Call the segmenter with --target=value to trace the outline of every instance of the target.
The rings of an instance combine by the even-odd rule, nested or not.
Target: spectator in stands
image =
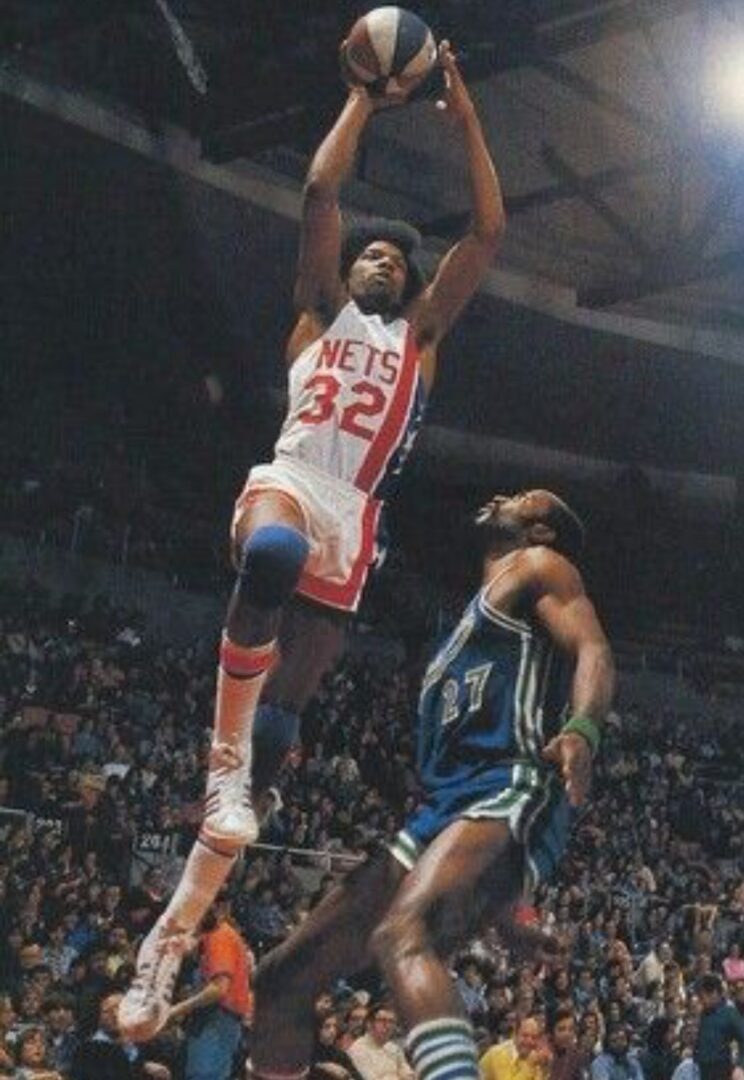
[[[486,983],[481,966],[476,958],[472,956],[466,956],[458,963],[459,971],[456,984],[466,1011],[469,1017],[474,1024],[482,1022],[487,1014]]]
[[[563,967],[559,967],[550,974],[543,987],[543,997],[549,1016],[553,1015],[558,1008],[568,1007],[572,1004],[571,995],[571,981],[569,971]]]
[[[15,1014],[10,996],[6,994],[0,994],[0,1076],[9,1076],[15,1068],[15,1060],[12,1046],[8,1037],[15,1023]]]
[[[339,1043],[341,1033],[341,1025],[338,1013],[331,1012],[318,1019],[316,1030],[311,1065],[311,1072],[329,1080],[365,1080],[349,1055]]]
[[[347,1050],[354,1041],[364,1035],[368,1016],[368,1006],[359,1000],[359,995],[355,994],[352,998],[347,1011],[343,1028],[336,1042],[343,1050]]]
[[[643,1072],[645,1080],[670,1080],[679,1062],[679,1056],[674,1052],[675,1036],[675,1030],[673,1022],[667,1017],[655,1017],[648,1028],[646,1044],[646,1049],[638,1056]]]
[[[45,1033],[42,1027],[30,1027],[19,1034],[15,1047],[16,1070],[12,1075],[14,1080],[63,1080],[61,1073],[54,1068],[50,1061]]]
[[[230,1080],[244,1027],[252,1017],[251,977],[254,965],[253,954],[230,915],[231,903],[227,892],[221,892],[202,923],[199,945],[202,987],[196,993],[171,1006],[170,1021],[180,1021],[191,1016],[186,1039],[185,1080]]]
[[[21,942],[18,952],[19,974],[19,981],[21,985],[30,982],[31,977],[38,967],[43,964],[43,949],[39,941],[33,938],[28,938]]]
[[[63,920],[58,920],[49,927],[47,942],[43,950],[43,961],[51,970],[55,980],[62,980],[67,974],[71,964],[77,954],[76,950],[65,941],[66,933],[66,928]]]
[[[392,1039],[396,1032],[397,1017],[393,1008],[388,1003],[376,1003],[369,1010],[365,1034],[353,1042],[349,1048],[348,1054],[354,1066],[365,1080],[414,1080],[414,1072],[406,1060],[403,1049]]]
[[[316,1021],[321,1022],[326,1017],[334,1013],[335,1009],[333,993],[329,990],[321,993],[317,996],[313,1004],[313,1008]]]
[[[742,948],[739,940],[733,940],[730,945],[729,951],[723,962],[723,973],[727,982],[731,984],[739,980],[744,980],[744,958],[742,955]]]
[[[103,997],[112,993],[116,987],[107,969],[107,954],[105,949],[97,947],[91,950],[86,960],[86,969],[83,977],[75,989],[78,1002],[78,1013],[82,1030],[88,1032],[95,1026],[99,1016],[99,1003]]]
[[[700,1070],[694,1059],[694,1050],[697,1039],[697,1023],[688,1023],[683,1026],[679,1042],[681,1059],[673,1074],[672,1080],[700,1080]]]
[[[49,1059],[55,1068],[65,1076],[69,1073],[73,1057],[79,1045],[79,1039],[74,1014],[74,999],[67,993],[53,993],[43,1002],[42,1013],[48,1036]]]
[[[17,1026],[20,1031],[33,1027],[41,1026],[43,1020],[41,1011],[42,1003],[42,997],[39,991],[29,982],[25,982],[16,998]]]
[[[283,939],[287,931],[287,923],[277,902],[275,890],[271,882],[260,882],[255,892],[255,895],[247,909],[245,917],[246,931],[262,953]]]
[[[117,1011],[122,995],[118,993],[106,994],[100,1002],[98,1026],[94,1034],[83,1042],[74,1055],[70,1072],[71,1080],[146,1080],[171,1080],[171,1073],[168,1067],[158,1062],[148,1060],[144,1049],[120,1042],[117,1024]]]
[[[34,968],[27,983],[28,987],[36,992],[43,1003],[45,997],[51,991],[54,980],[50,969],[46,964],[41,964]]]
[[[66,806],[67,826],[68,834],[75,858],[82,860],[89,853],[97,854],[103,850],[108,840],[108,827],[114,824],[111,804],[106,797],[106,782],[102,773],[88,772],[82,775],[79,782],[78,799]],[[88,863],[89,871],[93,869],[93,863]]]
[[[744,1020],[736,1008],[724,1000],[723,983],[719,977],[713,974],[704,976],[698,981],[697,989],[702,1008],[694,1057],[703,1080],[744,1080]],[[737,1066],[733,1068],[731,1049],[732,1042],[737,1044]]]
[[[665,1001],[676,1004],[680,1009],[684,1009],[687,999],[687,990],[685,985],[683,972],[680,964],[675,961],[671,961],[664,966],[663,984]]]
[[[549,1069],[549,1080],[577,1080],[584,1075],[588,1059],[579,1049],[574,1014],[570,1005],[556,1008],[549,1026],[549,1047],[551,1054]]]
[[[494,978],[489,982],[486,995],[487,1005],[487,1013],[485,1023],[486,1029],[492,1033],[493,1037],[497,1037],[504,1019],[510,1010],[512,1002],[512,995],[510,989],[501,978]]]
[[[540,1026],[535,1016],[523,1016],[518,1020],[513,1037],[492,1046],[481,1058],[479,1063],[482,1080],[547,1080],[552,1055],[543,1040]]]
[[[591,1080],[645,1080],[642,1068],[635,1053],[630,1048],[630,1042],[628,1030],[623,1023],[616,1023],[608,1026],[604,1042],[604,1051],[595,1057],[591,1065]]]
[[[672,952],[669,942],[663,941],[656,943],[652,943],[651,947],[641,962],[635,973],[635,983],[644,994],[652,985],[663,983],[665,966],[672,960]]]
[[[132,888],[125,897],[124,906],[130,929],[133,934],[140,934],[148,931],[165,908],[168,896],[168,892],[160,866],[151,866],[145,871],[141,884]]]

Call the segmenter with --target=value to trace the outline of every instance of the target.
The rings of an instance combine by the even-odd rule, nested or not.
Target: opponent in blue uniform
[[[445,962],[448,953],[489,919],[509,931],[512,906],[523,893],[525,875],[533,883],[549,873],[564,848],[572,809],[585,799],[590,781],[592,757],[613,692],[614,670],[609,646],[574,563],[584,540],[582,524],[565,503],[547,491],[533,491],[509,498],[495,497],[477,516],[484,551],[482,587],[428,667],[422,686],[419,713],[419,765],[425,799],[390,847],[355,871],[315,909],[294,935],[264,959],[257,972],[253,1052],[254,1076],[270,1080],[301,1080],[311,1056],[314,996],[340,975],[350,975],[372,961],[378,962],[408,1031],[408,1051],[420,1080],[478,1080],[475,1042]]]
[[[496,581],[492,580],[472,599],[459,622],[427,668],[420,695],[418,769],[425,796],[424,802],[396,838],[392,853],[410,870],[419,852],[455,818],[507,820],[512,835],[524,845],[530,886],[549,874],[564,845],[570,823],[570,809],[557,775],[546,770],[542,754],[564,721],[570,683],[570,666],[535,617],[515,618],[498,611],[487,598]],[[511,564],[505,560],[498,576],[508,574]]]

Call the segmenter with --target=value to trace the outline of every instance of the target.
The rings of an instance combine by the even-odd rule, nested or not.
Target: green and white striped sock
[[[418,1080],[478,1080],[479,1072],[476,1047],[471,1026],[467,1021],[457,1017],[445,1017],[421,1023],[413,1028],[407,1037],[406,1046]]]

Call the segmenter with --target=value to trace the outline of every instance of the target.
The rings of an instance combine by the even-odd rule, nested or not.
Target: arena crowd
[[[199,819],[214,677],[212,649],[177,650],[149,642],[137,618],[99,599],[88,605],[72,595],[54,603],[37,585],[4,583],[0,601],[0,808],[0,1076],[114,1080],[120,1075],[178,1079],[196,1016],[170,1027],[155,1045],[122,1048],[128,1072],[94,1071],[102,1045],[115,1044],[114,1005],[131,979],[138,941],[163,908],[168,889],[162,869],[189,848]],[[532,899],[521,915],[553,934],[564,955],[548,968],[517,957],[491,932],[452,959],[452,974],[481,1041],[483,1075],[490,1080],[588,1076],[595,1080],[665,1080],[693,1078],[699,1022],[716,975],[735,1012],[744,1017],[744,795],[719,767],[744,776],[744,746],[735,724],[667,713],[656,715],[621,700],[602,744],[590,807],[584,812],[558,879]],[[293,754],[282,777],[281,799],[266,825],[262,846],[249,853],[230,884],[232,918],[256,958],[284,938],[343,871],[392,835],[418,800],[412,715],[415,688],[405,666],[384,654],[347,656],[303,718],[304,749]],[[412,1074],[396,1042],[396,1014],[373,972],[359,980],[339,983],[317,1002],[316,1075],[367,1080]],[[196,985],[195,963],[186,967],[181,997]],[[250,1051],[249,1017],[242,1056]]]

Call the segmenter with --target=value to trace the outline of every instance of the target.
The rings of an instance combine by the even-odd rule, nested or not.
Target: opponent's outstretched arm
[[[424,334],[435,344],[442,338],[476,290],[493,258],[505,226],[505,214],[500,184],[474,104],[460,73],[449,43],[445,41],[440,44],[440,60],[444,69],[447,86],[444,101],[440,103],[444,115],[452,117],[457,124],[464,139],[469,168],[472,208],[471,228],[450,250],[441,261],[433,280],[424,293],[419,306],[418,320]]]

